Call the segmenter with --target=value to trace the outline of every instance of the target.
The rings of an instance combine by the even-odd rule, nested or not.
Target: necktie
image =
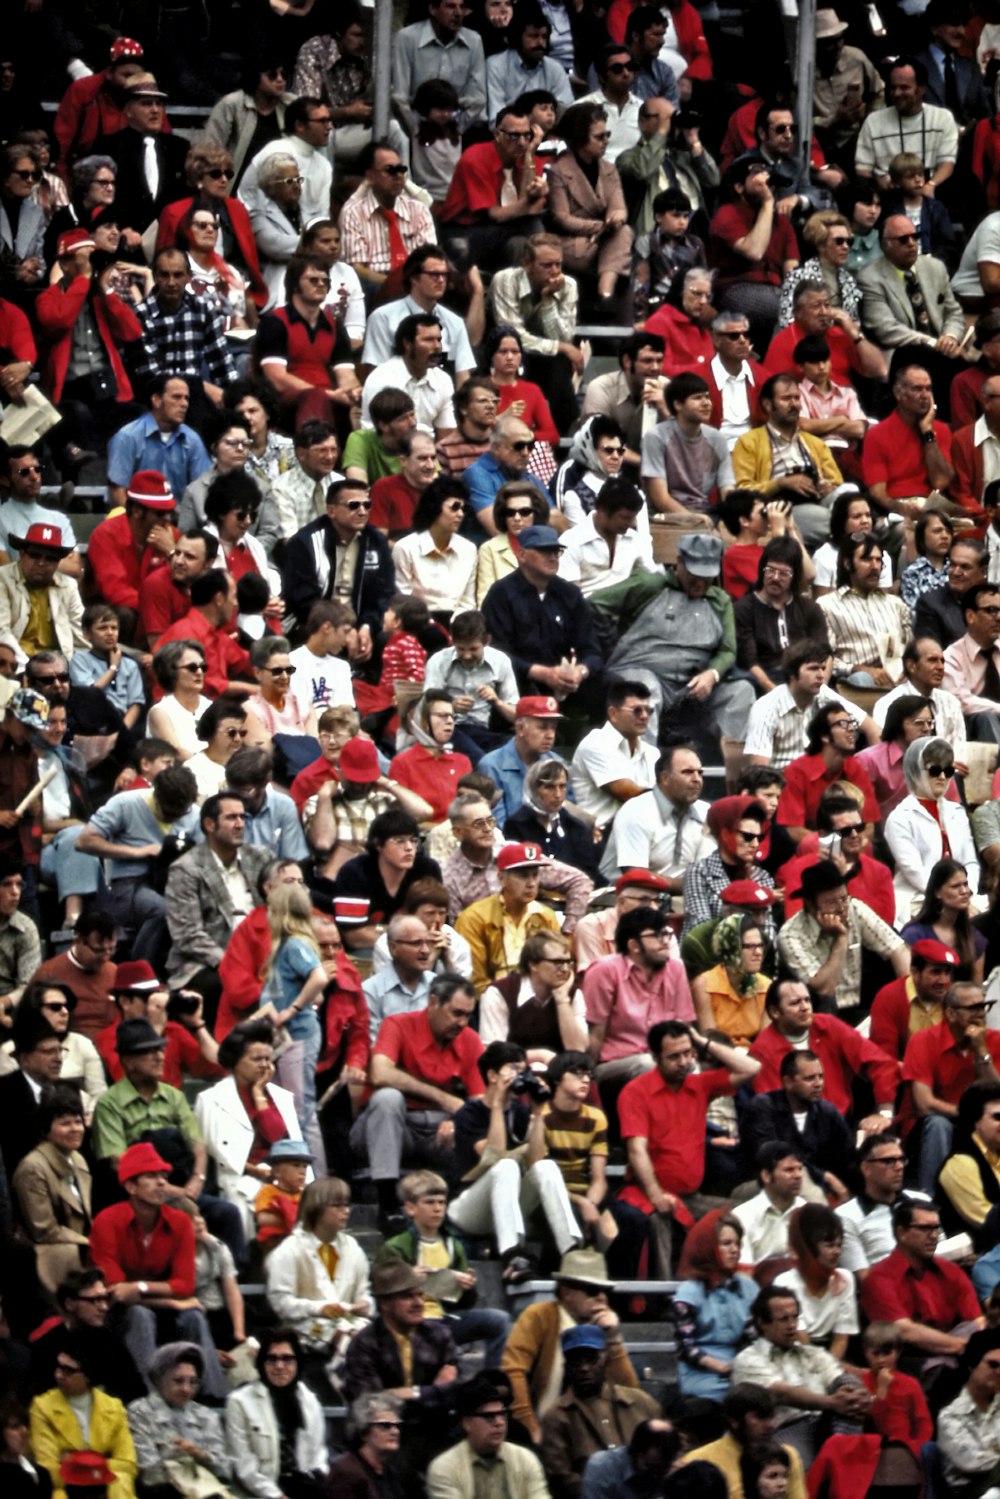
[[[675,866],[681,865],[683,854],[683,846],[685,815],[675,813],[676,827],[673,855],[673,862]]]
[[[952,114],[958,123],[962,123],[962,116],[956,72],[956,60],[954,52],[950,50],[945,53],[944,68],[944,90],[945,106]]]
[[[1000,672],[997,667],[992,648],[983,648],[977,654],[986,661],[985,673],[981,691],[981,695],[1000,703]]]
[[[325,1243],[318,1245],[318,1254],[332,1283],[335,1278],[339,1257],[332,1244]]]
[[[516,202],[518,198],[518,191],[514,181],[513,168],[504,168],[503,173],[503,178],[500,190],[500,206],[508,206]]]
[[[156,199],[159,187],[159,169],[156,154],[156,141],[154,136],[145,136],[143,141],[144,147],[144,161],[143,170],[148,189],[152,198]]]
[[[924,332],[930,331],[930,321],[925,299],[916,274],[912,269],[904,273],[904,283],[907,295],[911,305],[917,330]]]
[[[321,516],[325,511],[325,490],[321,481],[315,481],[312,499],[312,503],[313,513],[315,517]]]
[[[407,253],[399,223],[399,215],[394,209],[381,208],[379,212],[387,224],[390,256],[390,271],[394,271],[400,268],[407,258]]]

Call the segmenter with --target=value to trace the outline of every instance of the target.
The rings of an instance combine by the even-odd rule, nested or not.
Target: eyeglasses
[[[42,175],[41,171],[37,169],[15,169],[10,175],[15,176],[24,181],[31,181],[36,182],[40,180]]]
[[[95,953],[109,953],[114,951],[117,945],[117,940],[113,938],[96,942],[90,941],[85,938],[80,938],[80,943]]]
[[[115,186],[116,182],[115,177],[99,178],[95,177],[92,181],[92,185],[105,186]]]
[[[611,456],[620,456],[624,454],[625,450],[624,445],[612,445],[603,447],[599,450],[605,454]]]
[[[178,669],[198,673],[203,673],[207,670],[204,662],[186,662],[180,664]]]
[[[228,728],[223,731],[229,739],[243,739],[247,737],[247,729]]]
[[[445,269],[440,271],[424,269],[418,273],[430,279],[441,280],[446,280],[449,272]]]
[[[845,246],[852,247],[855,241],[854,236],[850,235],[844,236],[829,236],[828,242],[832,245],[837,246]]]
[[[766,564],[764,570],[765,574],[779,581],[791,581],[794,575],[792,569],[778,565]]]
[[[370,1423],[373,1429],[388,1431],[397,1431],[401,1429],[401,1422],[397,1420],[385,1420],[383,1421],[374,1421]]]
[[[484,831],[494,829],[497,825],[496,819],[491,816],[486,818],[479,818],[473,821],[469,826],[476,831]]]
[[[495,1411],[480,1411],[474,1412],[475,1418],[488,1422],[502,1422],[506,1423],[509,1419],[509,1412],[505,1410]]]
[[[191,221],[191,228],[196,229],[204,229],[214,231],[218,228],[218,220],[206,218]]]
[[[847,838],[852,838],[860,834],[863,830],[863,824],[857,823],[840,829],[839,832],[842,839]]]
[[[739,836],[745,841],[753,843],[760,843],[764,835],[760,832],[748,832],[742,829],[737,829]]]
[[[228,181],[233,179],[235,175],[234,169],[230,168],[217,167],[208,169],[205,171],[204,175],[213,180],[220,180],[224,179]],[[265,76],[283,76],[283,70],[277,70],[276,74],[269,74]]]
[[[44,676],[38,675],[30,678],[32,685],[41,686],[47,685],[55,683],[61,684],[70,682],[70,678],[68,673],[58,673]]]
[[[284,677],[289,677],[295,673],[297,669],[294,665],[279,667],[263,667],[262,669],[272,675]]]
[[[634,66],[630,63],[610,63],[606,69],[609,74],[619,75],[627,73],[634,73]]]
[[[505,513],[508,518],[528,518],[533,516],[535,511],[530,507],[523,507],[514,508],[508,507]]]
[[[277,179],[279,184],[292,185],[301,185],[303,178],[298,175],[294,176]]]
[[[847,718],[840,718],[842,719],[833,720],[828,723],[828,729],[846,729],[855,727],[854,720]]]
[[[226,437],[220,440],[225,445],[237,450],[246,450],[249,446],[249,440],[245,438],[234,438]]]
[[[645,704],[635,706],[625,707],[619,710],[630,713],[634,716],[650,716],[652,711],[651,707]]]
[[[535,438],[528,440],[515,440],[511,442],[512,448],[517,452],[529,452],[533,450],[535,446]]]
[[[444,509],[452,513],[457,513],[464,514],[465,508],[465,503],[461,500],[450,502],[445,504]]]
[[[955,772],[955,768],[954,764],[948,764],[946,765],[936,765],[927,767],[927,772],[930,776],[950,778]]]
[[[307,123],[312,124],[317,124],[332,125],[332,116],[329,115],[325,116],[310,116]]]
[[[991,617],[995,617],[1000,616],[1000,606],[977,606],[977,611]]]
[[[105,1293],[86,1296],[81,1294],[74,1299],[78,1302],[89,1304],[109,1304],[111,1300],[110,1294]]]
[[[69,1005],[65,1000],[58,1002],[42,1002],[41,1009],[57,1013],[62,1012],[69,1013]]]
[[[345,508],[350,512],[357,513],[370,511],[373,503],[369,500],[362,501],[358,500],[356,501],[349,501],[343,502]]]
[[[787,123],[783,124],[777,124],[770,127],[773,134],[782,135],[794,133],[795,128],[794,124]]]
[[[909,1225],[912,1231],[919,1233],[937,1236],[942,1232],[940,1223],[930,1224],[914,1224]]]
[[[563,954],[558,956],[543,956],[541,961],[549,963],[555,966],[564,967],[575,967],[574,960],[570,957]]]
[[[532,132],[528,131],[522,132],[512,131],[501,128],[499,133],[511,140],[520,141],[530,141],[532,138]]]
[[[748,329],[740,329],[738,330],[720,330],[717,335],[722,338],[737,340],[740,339],[748,338]]]
[[[900,1153],[889,1157],[869,1158],[868,1164],[884,1166],[891,1165],[893,1166],[905,1164],[905,1159],[904,1154]]]
[[[41,469],[39,464],[25,465],[16,468],[15,473],[19,476],[26,476],[32,474],[41,474]]]
[[[611,131],[595,131],[591,133],[591,139],[598,141],[605,141],[610,139]]]
[[[915,244],[919,241],[916,233],[909,233],[892,236],[885,236],[887,242],[895,242],[901,244]]]

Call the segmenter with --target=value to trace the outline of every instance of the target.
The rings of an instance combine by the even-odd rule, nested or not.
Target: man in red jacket
[[[98,138],[125,128],[127,121],[124,113],[122,92],[131,78],[143,72],[143,50],[139,41],[122,36],[111,45],[108,68],[73,82],[64,95],[52,126],[60,149],[62,171],[66,173],[75,159],[85,156]]]
[[[231,574],[215,567],[194,579],[191,586],[191,608],[159,637],[157,652],[171,641],[195,640],[202,646],[207,661],[203,690],[208,697],[215,698],[230,693],[244,698],[260,690],[254,680],[249,656],[229,631],[236,604],[236,586]],[[241,680],[230,680],[230,671],[237,673]],[[158,700],[163,694],[162,686],[156,694]]]
[[[130,305],[113,290],[114,264],[108,264],[98,275],[92,271],[91,256],[96,246],[88,230],[78,227],[60,236],[57,249],[61,277],[41,293],[35,306],[38,323],[49,342],[43,385],[48,397],[60,407],[64,421],[66,467],[73,470],[90,454],[101,452],[114,432],[127,422],[145,413],[133,397],[133,390],[119,349],[140,339],[143,331]],[[75,358],[87,348],[87,373],[73,378],[68,375]]]
[[[128,485],[124,512],[107,518],[93,531],[88,548],[88,565],[94,578],[98,580],[102,597],[118,609],[124,639],[131,641],[135,630],[141,588],[149,574],[167,563],[175,550],[177,533],[171,522],[175,512],[175,499],[168,480],[160,471],[149,469],[136,473]]]
[[[205,1315],[195,1300],[195,1240],[193,1219],[166,1204],[167,1185],[171,1167],[149,1142],[140,1142],[126,1149],[118,1161],[117,1176],[128,1200],[107,1207],[95,1217],[91,1228],[90,1251],[93,1262],[102,1270],[112,1298],[111,1323],[117,1325],[139,1371],[145,1376],[159,1341],[178,1339],[196,1342],[205,1360],[201,1392],[222,1398],[228,1389]]]

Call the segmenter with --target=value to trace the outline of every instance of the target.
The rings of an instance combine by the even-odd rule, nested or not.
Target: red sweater
[[[138,610],[141,587],[152,572],[167,565],[165,556],[146,546],[141,557],[137,555],[127,516],[124,511],[101,522],[91,535],[88,550],[88,565],[93,577],[99,584],[101,596],[111,604]]]

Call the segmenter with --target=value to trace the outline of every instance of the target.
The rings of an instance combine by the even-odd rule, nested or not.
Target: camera
[[[514,1078],[511,1085],[511,1092],[515,1094],[527,1094],[532,1101],[540,1103],[548,1100],[551,1096],[551,1091],[542,1079],[530,1068],[524,1068]]]
[[[182,990],[170,993],[167,1005],[167,1013],[168,1019],[183,1022],[183,1017],[195,1014],[201,1002],[201,996],[190,991]]]

